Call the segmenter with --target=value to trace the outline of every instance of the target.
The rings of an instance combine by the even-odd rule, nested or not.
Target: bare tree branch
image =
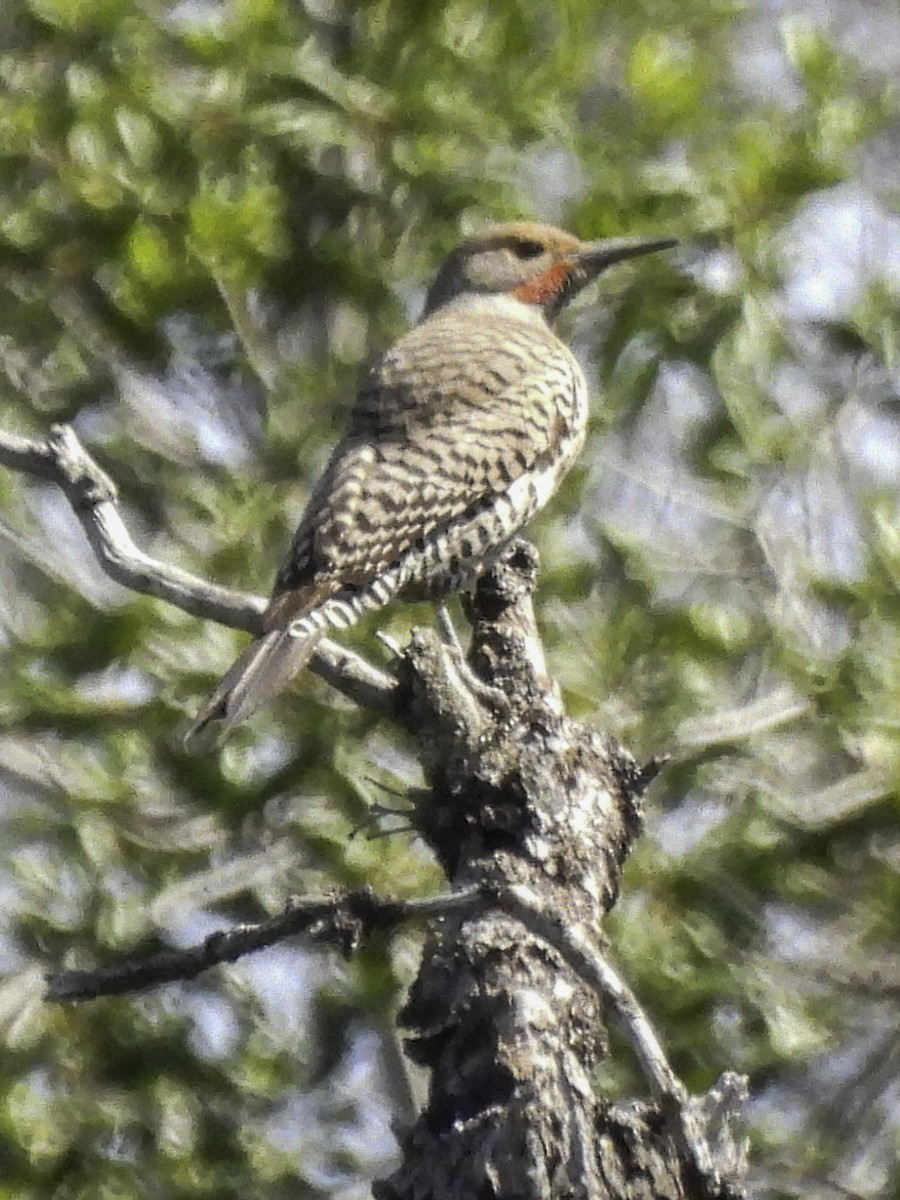
[[[543,912],[538,896],[525,886],[515,885],[493,897],[498,906],[556,949],[577,975],[594,989],[604,1002],[604,1008],[635,1053],[651,1092],[671,1122],[680,1151],[696,1168],[703,1180],[706,1196],[727,1196],[730,1163],[723,1166],[718,1148],[706,1125],[718,1127],[738,1114],[747,1096],[747,1079],[729,1072],[719,1080],[715,1106],[692,1098],[672,1069],[654,1029],[631,989],[582,928],[567,922],[559,914]]]
[[[211,967],[230,962],[301,933],[316,942],[338,945],[346,955],[354,950],[372,933],[411,920],[423,920],[472,909],[483,902],[479,888],[473,887],[456,892],[425,898],[400,900],[376,897],[368,888],[331,896],[293,898],[282,912],[260,923],[239,925],[228,931],[216,932],[194,946],[126,960],[96,969],[64,970],[47,974],[45,1000],[54,1003],[71,1003],[137,991],[171,982],[191,980]]]
[[[707,1196],[728,1195],[718,1142],[718,1130],[729,1123],[746,1098],[746,1080],[728,1073],[706,1097],[692,1098],[669,1065],[654,1030],[629,987],[582,930],[541,909],[538,897],[521,884],[500,892],[474,886],[452,893],[426,898],[403,900],[378,898],[368,888],[332,896],[293,898],[284,911],[266,920],[211,934],[199,944],[93,969],[56,971],[47,975],[46,1000],[52,1003],[75,1003],[192,979],[207,970],[304,933],[313,942],[336,945],[347,955],[358,948],[372,933],[411,920],[425,920],[455,914],[474,913],[493,904],[524,924],[533,933],[554,947],[578,976],[594,989],[635,1053],[654,1098],[661,1103],[672,1125],[680,1151],[701,1175]]]
[[[266,603],[263,598],[235,593],[150,558],[136,547],[122,520],[117,507],[117,490],[113,481],[87,452],[70,426],[58,425],[52,427],[44,441],[29,440],[4,433],[0,437],[0,464],[59,484],[82,526],[101,567],[111,578],[129,589],[163,599],[192,614],[207,617],[229,626],[254,632]]]
[[[606,1009],[634,1051],[654,1098],[672,1097],[682,1101],[687,1093],[667,1062],[661,1043],[633,993],[615,969],[581,928],[565,920],[558,914],[544,911],[536,894],[522,884],[497,893],[495,900],[499,907],[517,919],[543,940],[554,946],[572,969],[583,980],[605,1001]]]
[[[0,465],[55,483],[63,490],[87,537],[101,567],[114,580],[129,589],[161,599],[192,614],[255,634],[267,601],[263,597],[231,591],[147,556],[135,545],[118,511],[116,484],[85,449],[71,426],[55,425],[44,440],[32,440],[0,431]],[[328,641],[321,642],[309,668],[355,702],[382,712],[394,711],[396,684],[393,678],[353,652]]]

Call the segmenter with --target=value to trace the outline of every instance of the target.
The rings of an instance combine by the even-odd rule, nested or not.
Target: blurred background
[[[0,429],[37,436],[68,420],[120,485],[128,527],[146,552],[235,588],[266,593],[312,482],[344,420],[360,364],[414,321],[431,271],[461,232],[512,216],[553,220],[586,237],[652,233],[684,239],[678,251],[618,269],[582,299],[563,325],[593,383],[593,429],[579,468],[532,531],[545,561],[537,611],[571,713],[616,734],[640,757],[669,751],[675,760],[649,794],[647,824],[610,927],[614,956],[655,1022],[679,1074],[699,1092],[727,1068],[746,1072],[756,1196],[900,1197],[900,842],[896,808],[900,767],[900,363],[900,13],[894,0],[194,0],[6,0],[0,11]],[[442,886],[433,861],[407,834],[370,840],[370,806],[421,783],[414,745],[310,676],[213,756],[185,758],[174,735],[245,639],[113,585],[100,573],[60,492],[0,469],[0,1172],[8,1198],[362,1197],[395,1160],[391,1122],[410,1102],[391,1025],[419,952],[415,931],[370,947],[350,962],[288,944],[186,985],[63,1011],[41,1005],[41,972],[179,944],[277,910],[291,893],[366,882],[386,893],[421,894]],[[646,1090],[618,1043],[597,1084],[618,1097]],[[376,624],[399,637],[430,610],[396,606]],[[384,664],[372,621],[347,640]]]

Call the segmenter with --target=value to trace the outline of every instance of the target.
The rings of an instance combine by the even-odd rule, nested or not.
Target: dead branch
[[[336,945],[347,956],[376,931],[391,928],[403,922],[430,919],[473,906],[481,899],[477,889],[434,897],[401,900],[376,897],[368,888],[332,896],[294,897],[282,912],[260,923],[243,924],[229,930],[216,932],[193,946],[127,959],[95,969],[63,970],[47,974],[45,999],[52,1003],[73,1003],[143,990],[171,982],[186,982],[215,966],[232,962],[294,936],[304,935],[314,943]]]
[[[70,425],[55,425],[42,441],[0,432],[0,465],[54,483],[61,488],[83,528],[101,568],[116,582],[133,591],[159,598],[189,613],[235,628],[257,633],[266,602],[264,597],[235,592],[147,556],[135,545],[120,514],[115,483],[86,450]],[[362,657],[330,641],[321,642],[309,668],[354,702],[381,712],[393,711],[395,680]]]

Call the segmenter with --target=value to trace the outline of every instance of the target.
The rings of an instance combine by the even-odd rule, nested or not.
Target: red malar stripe
[[[573,265],[569,262],[562,262],[554,265],[541,274],[519,285],[510,292],[512,296],[526,303],[533,304],[545,304],[555,298],[563,288]]]

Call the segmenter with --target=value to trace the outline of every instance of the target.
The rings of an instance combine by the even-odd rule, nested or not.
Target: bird
[[[589,242],[549,225],[520,221],[492,226],[461,241],[444,260],[430,286],[420,321],[365,370],[345,431],[310,496],[262,617],[260,634],[228,670],[183,736],[188,749],[219,743],[225,733],[282,691],[313,655],[320,640],[399,597],[444,599],[451,592],[468,589],[529,519],[549,500],[574,462],[585,440],[589,389],[577,359],[550,326],[562,309],[608,267],[627,259],[673,247],[675,239],[658,237],[617,237]]]

